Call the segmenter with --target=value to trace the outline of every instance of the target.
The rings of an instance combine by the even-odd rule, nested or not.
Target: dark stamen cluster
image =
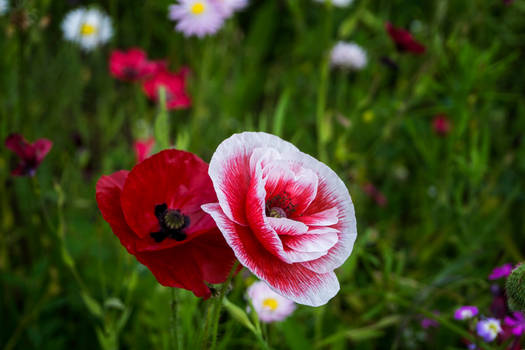
[[[266,201],[266,216],[275,217],[279,218],[284,217],[290,216],[295,210],[296,205],[292,201],[288,192],[284,191],[283,193],[277,195]]]
[[[160,227],[160,231],[151,233],[150,235],[157,243],[161,242],[166,238],[174,239],[177,241],[183,241],[188,236],[183,231],[190,223],[190,218],[179,211],[181,210],[168,209],[167,204],[163,203],[155,206],[155,216],[157,217]]]

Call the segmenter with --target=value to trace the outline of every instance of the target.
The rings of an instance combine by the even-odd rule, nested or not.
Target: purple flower
[[[431,328],[432,327],[436,328],[439,327],[439,323],[435,320],[430,318],[423,318],[421,321],[421,326],[425,329]],[[433,312],[435,315],[439,315],[439,311],[435,311]]]
[[[494,340],[502,330],[500,320],[493,318],[489,318],[482,320],[477,323],[476,328],[478,335],[483,338],[486,342],[490,342]]]
[[[477,307],[475,306],[462,306],[455,311],[454,318],[458,320],[464,320],[469,319],[477,315],[479,311]]]
[[[492,272],[489,276],[488,279],[490,280],[494,280],[506,277],[511,273],[513,269],[513,265],[511,264],[504,264],[504,265],[494,268]]]
[[[525,333],[525,318],[522,312],[515,312],[510,316],[506,316],[504,320],[505,325],[510,327],[511,329],[512,334],[516,336],[520,336]]]

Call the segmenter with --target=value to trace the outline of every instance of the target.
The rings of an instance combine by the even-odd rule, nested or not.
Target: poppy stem
[[[218,326],[221,312],[222,308],[223,300],[228,288],[230,285],[236,270],[237,270],[239,263],[240,262],[236,261],[233,266],[229,274],[227,280],[223,284],[220,289],[219,294],[214,300],[212,316],[211,321],[211,327],[212,331],[211,338],[211,345],[208,349],[214,350],[216,346],[217,340]],[[206,339],[203,340],[206,341]]]
[[[170,305],[171,311],[171,322],[172,324],[171,329],[171,333],[173,348],[177,350],[181,350],[184,349],[183,344],[182,332],[180,316],[180,312],[179,312],[181,304],[179,298],[178,299],[179,294],[176,288],[171,288],[171,301]]]

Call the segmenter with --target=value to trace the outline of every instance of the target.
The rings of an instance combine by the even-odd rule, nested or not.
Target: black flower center
[[[285,218],[291,215],[295,210],[295,205],[292,201],[288,192],[284,192],[271,198],[266,201],[266,216],[278,218]]]
[[[183,241],[188,236],[182,231],[190,225],[190,218],[177,209],[168,209],[167,204],[163,203],[155,206],[155,215],[159,221],[160,231],[151,233],[150,236],[158,243],[167,238],[175,239],[177,241]]]
[[[128,66],[123,69],[123,74],[125,78],[129,80],[133,80],[137,79],[139,75],[137,70],[134,67]]]

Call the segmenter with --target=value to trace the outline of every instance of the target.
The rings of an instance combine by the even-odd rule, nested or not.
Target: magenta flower
[[[525,318],[522,312],[515,312],[510,316],[506,316],[504,320],[504,324],[509,327],[511,328],[511,330],[512,334],[516,336],[520,336],[524,334],[525,332]]]
[[[511,264],[504,264],[504,265],[494,268],[492,272],[489,276],[488,279],[490,280],[494,280],[502,278],[509,276],[513,269],[513,265]]]
[[[32,143],[27,142],[21,134],[12,134],[6,138],[5,146],[19,156],[20,160],[18,166],[10,173],[15,176],[33,176],[35,173],[38,167],[52,147],[52,142],[47,139],[39,139]]]
[[[477,307],[475,306],[462,306],[455,311],[454,318],[458,320],[464,320],[469,319],[477,315],[479,311]]]
[[[432,126],[435,133],[440,136],[445,136],[450,132],[451,128],[451,124],[449,118],[445,115],[436,115],[433,120],[432,122]]]

